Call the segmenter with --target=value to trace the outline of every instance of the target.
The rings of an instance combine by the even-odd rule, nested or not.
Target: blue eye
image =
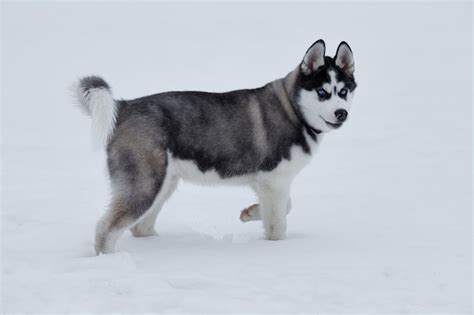
[[[323,88],[321,88],[316,91],[318,95],[318,96],[323,98],[327,97],[327,93],[328,94]]]
[[[341,96],[346,96],[348,91],[346,88],[342,88],[339,93]]]

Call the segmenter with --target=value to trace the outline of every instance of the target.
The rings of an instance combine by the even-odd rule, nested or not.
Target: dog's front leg
[[[276,185],[267,183],[260,185],[255,189],[259,200],[259,204],[261,212],[261,219],[262,217],[266,237],[270,240],[281,240],[286,238],[287,218],[286,219],[290,188],[289,185]]]

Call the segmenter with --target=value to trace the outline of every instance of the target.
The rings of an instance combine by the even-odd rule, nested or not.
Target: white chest
[[[291,148],[289,160],[283,159],[277,167],[273,170],[269,172],[259,172],[257,179],[267,181],[273,182],[273,183],[281,181],[282,182],[288,182],[292,180],[310,161],[312,157],[316,154],[319,144],[322,139],[322,134],[318,136],[318,140],[317,142],[313,140],[305,133],[306,140],[310,147],[311,154],[305,153],[301,147],[296,145]]]

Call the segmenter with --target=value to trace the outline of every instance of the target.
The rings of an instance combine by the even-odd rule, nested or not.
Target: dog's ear
[[[325,61],[325,43],[321,38],[319,40],[312,44],[306,53],[301,64],[301,69],[304,74],[308,75],[316,71],[320,67],[324,65]]]
[[[340,68],[345,72],[351,75],[353,74],[355,69],[354,66],[354,60],[352,51],[349,45],[344,41],[342,41],[339,45],[337,49],[336,54],[334,58],[336,66]]]

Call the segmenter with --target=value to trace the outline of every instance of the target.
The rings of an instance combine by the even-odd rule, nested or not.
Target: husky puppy
[[[112,96],[110,87],[102,78],[95,76],[84,77],[77,84],[75,91],[77,100],[83,111],[92,117],[93,137],[106,148],[108,169],[113,193],[109,208],[96,225],[95,249],[97,254],[114,252],[116,241],[128,227],[134,236],[141,237],[157,234],[154,228],[156,219],[163,205],[176,188],[180,179],[202,184],[229,184],[248,185],[254,190],[259,202],[241,211],[241,221],[262,220],[267,240],[280,240],[286,237],[287,222],[286,217],[291,208],[290,187],[293,180],[300,170],[310,161],[322,139],[324,134],[340,127],[347,119],[356,84],[354,78],[354,61],[352,52],[347,42],[341,42],[334,57],[325,56],[325,42],[319,39],[307,51],[297,68],[284,77],[257,88],[218,93],[188,91],[160,93],[131,100],[115,100]]]

